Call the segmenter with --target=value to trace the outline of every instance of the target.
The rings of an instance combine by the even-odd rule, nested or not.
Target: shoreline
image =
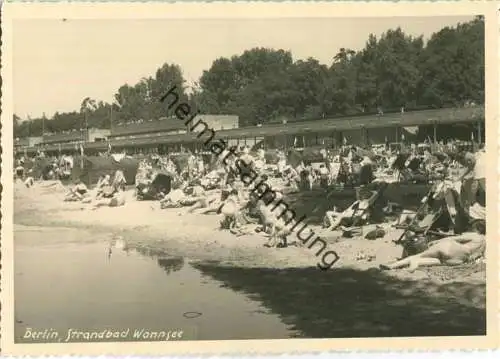
[[[28,188],[17,187],[15,191],[14,210],[14,233],[20,226],[39,227],[56,227],[87,231],[91,233],[109,234],[110,240],[117,236],[121,236],[130,248],[141,247],[162,252],[169,255],[186,257],[195,261],[207,261],[236,267],[278,269],[316,267],[318,274],[323,271],[316,266],[320,259],[314,255],[316,250],[298,246],[295,236],[290,240],[291,245],[286,248],[268,248],[264,246],[268,239],[261,234],[254,233],[237,236],[229,232],[218,229],[220,217],[216,215],[186,214],[187,208],[173,209],[159,209],[158,202],[134,201],[132,192],[127,192],[127,203],[122,207],[104,207],[91,211],[86,204],[61,201],[65,193],[60,190],[40,187]],[[339,268],[348,268],[356,270],[378,270],[379,264],[393,261],[401,254],[402,248],[391,242],[400,235],[401,230],[390,229],[384,238],[372,241],[361,238],[341,238],[338,232],[327,232],[328,236],[323,237],[329,248],[337,252],[340,258],[327,272]],[[428,280],[435,281],[432,271],[443,269],[447,272],[451,267],[436,267],[435,269],[419,271],[413,273],[403,270],[385,272],[386,275],[403,279]],[[456,277],[455,279],[468,281],[473,280],[485,281],[485,272],[474,272],[471,278]],[[316,231],[319,226],[310,226]],[[319,235],[326,234],[318,230]],[[447,283],[437,278],[438,282]]]

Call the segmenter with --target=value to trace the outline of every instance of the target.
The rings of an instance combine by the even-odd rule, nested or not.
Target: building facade
[[[97,142],[89,142],[85,144],[85,153],[90,154],[106,151],[111,144],[113,151],[125,151],[129,153],[173,153],[187,150],[200,152],[208,150],[205,145],[211,131],[206,130],[202,134],[203,128],[211,128],[216,134],[216,138],[224,141],[230,146],[240,146],[244,145],[254,148],[272,149],[277,148],[285,149],[318,146],[325,148],[335,148],[346,144],[368,146],[375,144],[404,142],[411,143],[447,141],[448,139],[473,140],[483,144],[485,134],[484,121],[484,106],[475,108],[450,108],[390,114],[333,118],[319,120],[269,124],[258,126],[229,128],[225,126],[237,126],[237,116],[220,116],[200,115],[194,124],[202,119],[206,125],[188,132],[183,121],[171,119],[170,121],[155,121],[116,127],[112,130],[107,143]],[[45,150],[55,152],[74,151],[74,145],[66,143],[62,145],[51,145]]]
[[[239,128],[239,117],[235,115],[211,115],[197,115],[193,120],[192,125],[195,125],[198,121],[202,121],[207,124],[209,128],[213,129],[215,131],[221,131],[226,130],[235,129]]]
[[[37,136],[39,137],[34,137],[16,138],[14,142],[14,149],[17,151],[22,151],[29,148],[34,148],[38,146],[43,142],[43,137],[41,136]]]
[[[93,128],[86,130],[77,130],[64,133],[48,134],[44,134],[42,144],[46,145],[78,144],[80,143],[93,142],[106,141],[110,134],[110,130],[106,129],[98,129]]]

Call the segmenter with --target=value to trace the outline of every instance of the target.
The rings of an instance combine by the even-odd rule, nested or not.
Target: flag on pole
[[[346,145],[347,145],[348,142],[346,137],[344,135],[343,140],[343,144]]]

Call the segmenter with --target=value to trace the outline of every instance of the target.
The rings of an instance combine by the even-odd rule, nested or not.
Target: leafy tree
[[[462,104],[467,101],[473,101],[484,104],[484,73],[485,69],[484,40],[484,18],[476,17],[473,21],[459,25],[455,28],[447,27],[432,35],[423,53],[421,64],[421,70],[423,77],[420,88],[423,103],[435,106],[454,105]]]
[[[461,106],[469,102],[484,103],[484,18],[479,16],[473,20],[453,27],[446,27],[432,35],[426,45],[421,37],[408,36],[399,28],[389,30],[379,36],[370,35],[363,49],[356,51],[342,47],[328,65],[321,64],[315,59],[299,60],[294,62],[291,52],[280,49],[258,48],[249,49],[238,55],[216,58],[208,70],[204,71],[192,93],[188,97],[181,69],[178,65],[165,63],[151,76],[142,78],[135,84],[124,84],[118,88],[112,104],[87,98],[83,100],[79,111],[61,113],[57,112],[49,119],[36,118],[24,121],[14,114],[14,137],[41,136],[43,129],[50,132],[73,131],[85,127],[85,117],[89,128],[110,128],[112,116],[114,123],[142,120],[154,120],[173,115],[173,109],[168,109],[168,103],[162,103],[158,100],[175,85],[181,101],[187,101],[202,112],[216,114],[234,114],[240,116],[240,126],[251,126],[261,123],[281,121],[285,118],[291,120],[308,120],[369,112],[398,110],[402,108]]]

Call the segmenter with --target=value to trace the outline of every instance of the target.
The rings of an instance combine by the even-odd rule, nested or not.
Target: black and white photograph
[[[431,337],[487,337],[487,262],[496,262],[496,238],[487,222],[487,204],[496,208],[496,196],[486,200],[488,177],[497,166],[496,153],[489,157],[490,141],[497,141],[487,102],[486,32],[489,16],[471,11],[463,14],[414,14],[355,16],[254,17],[90,18],[70,15],[13,19],[9,28],[12,108],[1,120],[12,122],[11,131],[2,130],[2,145],[11,177],[1,181],[12,181],[12,320],[13,344],[151,342]]]

